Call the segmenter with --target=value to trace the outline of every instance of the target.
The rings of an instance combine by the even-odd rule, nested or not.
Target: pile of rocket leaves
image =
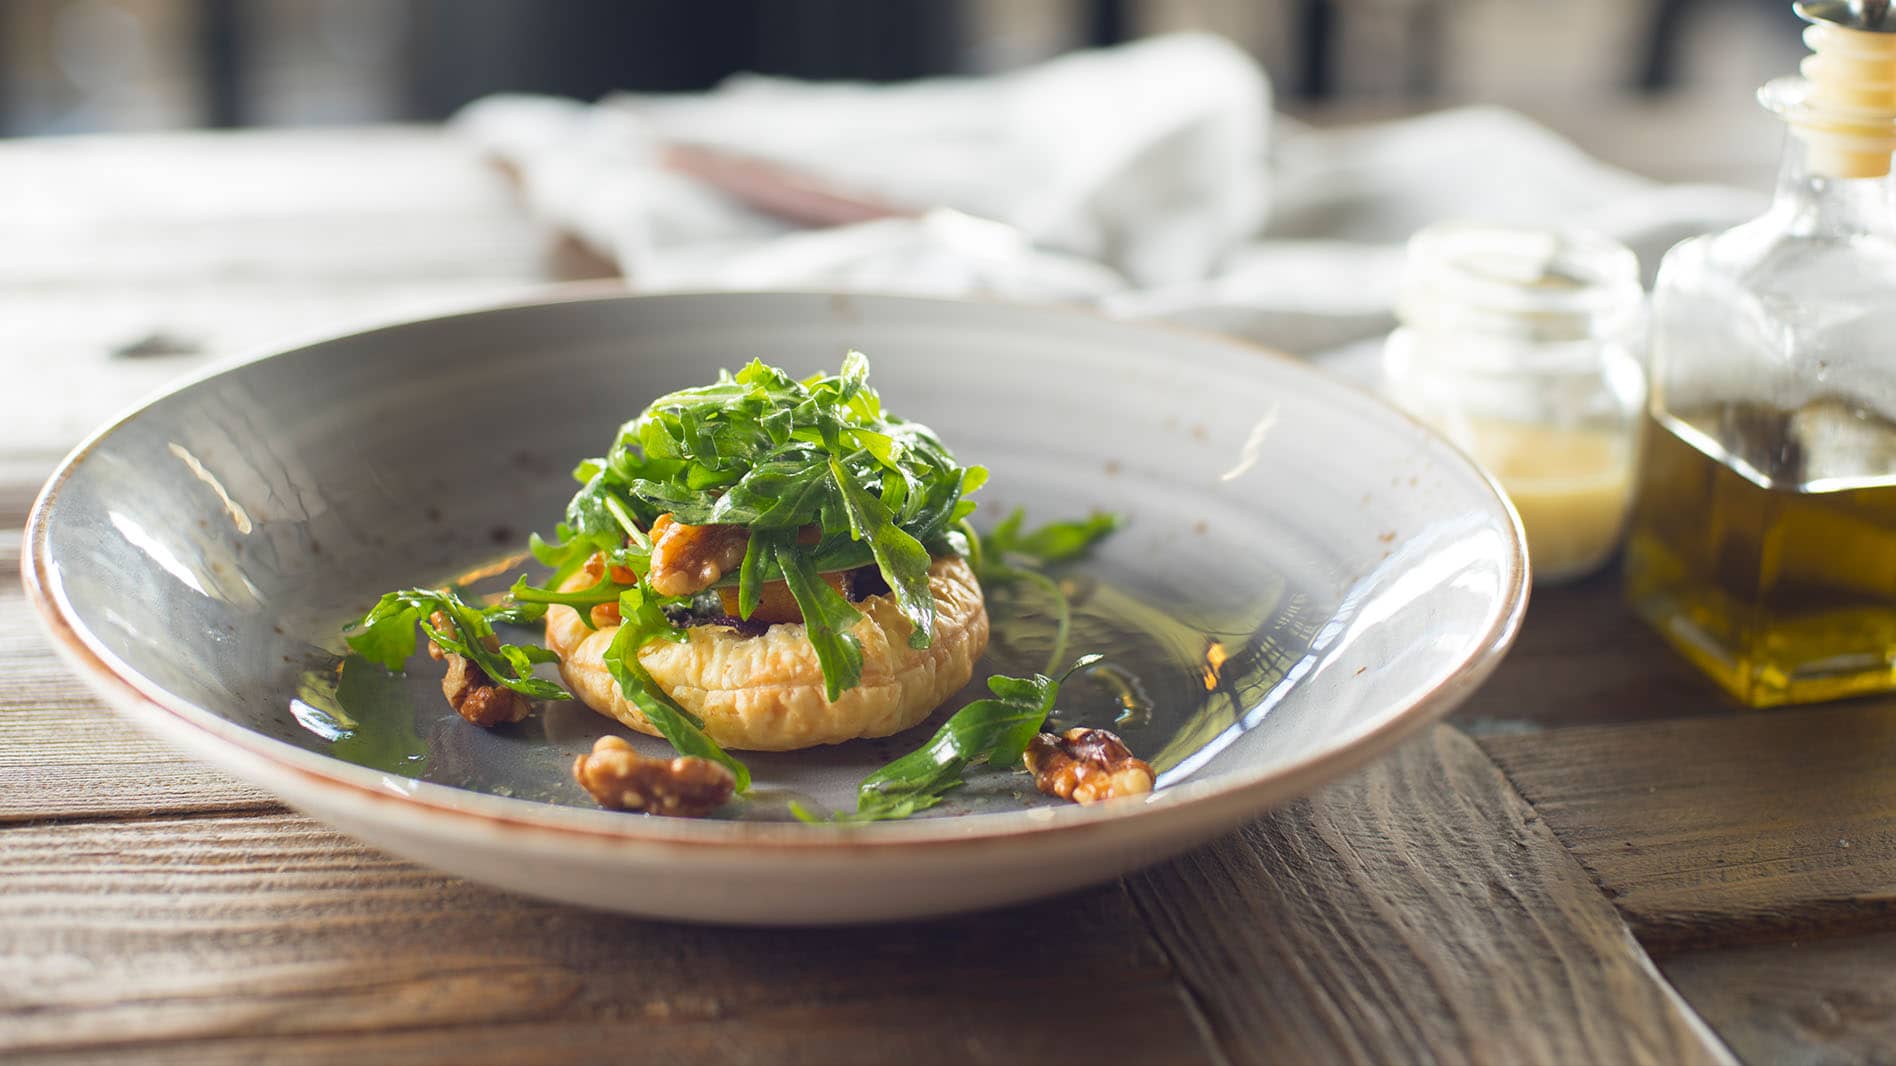
[[[705,734],[702,721],[663,692],[639,662],[637,651],[653,640],[686,640],[678,620],[715,612],[716,588],[687,597],[661,597],[646,576],[623,582],[613,575],[648,575],[653,525],[662,514],[689,525],[736,525],[750,533],[741,566],[718,585],[735,585],[739,617],[749,619],[767,583],[782,580],[799,608],[831,700],[860,683],[862,648],[851,631],[861,612],[820,575],[874,565],[911,628],[911,646],[929,647],[936,622],[928,572],[933,555],[963,554],[984,583],[1030,579],[1047,585],[1062,624],[1049,674],[1063,653],[1066,609],[1057,585],[1031,567],[1077,556],[1117,524],[1104,514],[1023,533],[1019,511],[991,530],[986,551],[967,520],[976,506],[968,497],[987,479],[985,468],[961,466],[929,428],[887,413],[868,382],[868,361],[852,350],[837,374],[800,379],[757,361],[708,385],[663,395],[621,429],[607,455],[581,463],[573,474],[580,485],[551,541],[534,534],[531,553],[553,572],[540,586],[519,578],[501,604],[474,608],[452,589],[406,589],[386,594],[346,637],[354,652],[395,671],[415,652],[417,628],[446,651],[466,656],[497,683],[538,700],[572,698],[560,686],[534,675],[534,665],[555,658],[543,647],[499,643],[493,625],[537,623],[551,604],[571,606],[588,626],[594,606],[617,603],[622,621],[604,657],[623,694],[679,753],[711,759],[732,769],[740,792],[749,786],[749,771]],[[865,780],[858,811],[838,820],[898,818],[933,805],[978,761],[1012,764],[1050,712],[1060,683],[1040,674],[1031,679],[990,678],[994,699],[976,701],[956,714],[927,745]],[[610,564],[589,588],[562,589],[596,555]]]

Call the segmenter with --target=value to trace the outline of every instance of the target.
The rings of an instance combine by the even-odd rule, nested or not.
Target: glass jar
[[[1596,569],[1612,555],[1624,527],[1637,457],[1646,386],[1638,349],[1643,325],[1643,295],[1635,256],[1621,244],[1593,234],[1450,223],[1426,228],[1411,240],[1397,311],[1400,324],[1384,348],[1384,388],[1392,399],[1449,437],[1495,475],[1521,515],[1536,583],[1573,579]]]
[[[1756,707],[1896,689],[1896,216],[1888,174],[1896,137],[1896,21],[1879,32],[1818,23],[1805,36],[1818,53],[1803,66],[1806,77],[1770,83],[1759,99],[1792,126],[1774,204],[1764,216],[1725,232],[1684,242],[1666,254],[1655,290],[1650,447],[1627,552],[1626,581],[1633,606],[1676,648],[1741,701]]]

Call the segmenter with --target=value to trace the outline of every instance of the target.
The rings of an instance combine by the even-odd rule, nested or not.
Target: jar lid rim
[[[1643,298],[1637,258],[1625,245],[1597,232],[1575,228],[1550,229],[1455,221],[1428,226],[1410,239],[1398,311],[1406,322],[1418,304],[1449,304],[1468,311],[1498,315],[1585,319],[1622,314],[1635,308]]]

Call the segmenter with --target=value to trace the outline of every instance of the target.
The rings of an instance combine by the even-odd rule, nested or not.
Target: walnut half
[[[578,756],[572,768],[575,779],[604,808],[685,817],[700,817],[729,801],[735,789],[735,777],[725,765],[699,757],[649,758],[642,756],[620,736],[605,736],[596,741],[592,753]]]
[[[464,656],[446,651],[430,640],[427,650],[432,659],[447,661],[447,671],[442,684],[444,696],[453,708],[467,721],[484,728],[525,720],[532,708],[531,701],[525,696],[493,681],[480,667]],[[445,634],[455,634],[456,630],[446,614],[437,610],[431,614],[429,622],[436,630]],[[486,643],[490,650],[498,650],[498,637],[489,636]]]
[[[710,587],[741,564],[749,546],[749,530],[742,526],[717,524],[691,525],[678,522],[669,514],[661,514],[649,530],[652,546],[649,577],[652,588],[662,596],[689,595]]]
[[[1117,735],[1103,729],[1073,728],[1058,737],[1044,732],[1035,736],[1022,757],[1040,792],[1086,804],[1105,799],[1150,793],[1155,779],[1150,765],[1135,757]]]

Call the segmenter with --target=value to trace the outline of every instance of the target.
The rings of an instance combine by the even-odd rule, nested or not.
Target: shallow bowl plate
[[[832,923],[906,918],[1002,904],[1098,881],[1187,848],[1352,769],[1448,711],[1490,672],[1513,637],[1526,602],[1527,572],[1517,520],[1487,476],[1446,442],[1381,402],[1300,364],[1226,339],[1116,323],[1077,312],[910,298],[797,294],[601,295],[596,293],[399,324],[279,352],[185,384],[106,428],[75,451],[49,483],[30,520],[25,580],[43,621],[79,672],[137,724],[373,845],[449,871],[534,895],[652,916],[741,923]],[[388,588],[460,578],[487,589],[504,585],[530,530],[552,532],[578,459],[603,452],[617,426],[653,397],[760,356],[800,374],[835,367],[852,346],[872,355],[874,381],[892,410],[932,425],[963,459],[993,470],[977,526],[1022,503],[1041,519],[1112,509],[1128,522],[1095,556],[1061,573],[1081,610],[1072,652],[1108,650],[1122,668],[1076,678],[1061,706],[1065,722],[1114,723],[1163,773],[1154,795],[1085,808],[1042,802],[1017,774],[989,773],[929,817],[856,828],[782,822],[788,800],[843,807],[861,775],[929,732],[756,759],[757,796],[730,818],[664,819],[595,810],[566,774],[571,758],[611,727],[580,706],[556,703],[521,726],[483,733],[454,717],[425,668],[403,678],[341,659],[340,626]],[[1048,651],[1031,602],[994,595],[997,643],[985,666],[1014,672]]]

